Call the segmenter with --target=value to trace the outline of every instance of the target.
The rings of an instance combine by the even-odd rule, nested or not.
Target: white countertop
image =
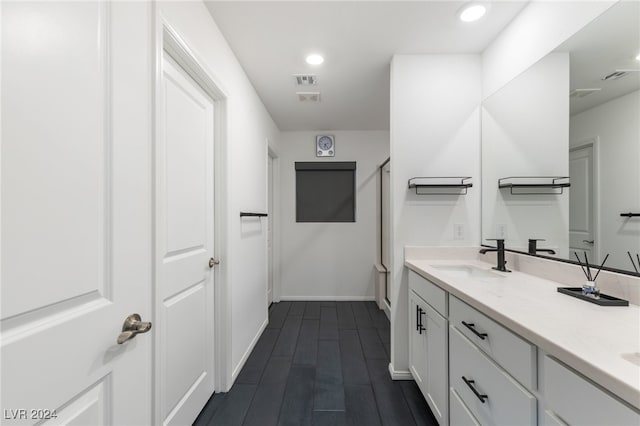
[[[557,287],[566,286],[552,281],[516,271],[509,273],[493,271],[488,263],[473,259],[442,260],[406,259],[404,265],[536,345],[543,351],[565,363],[640,410],[640,306],[631,304],[627,307],[611,307],[595,305],[557,292]],[[503,279],[496,278],[481,280],[453,276],[429,265],[470,265],[502,275]]]

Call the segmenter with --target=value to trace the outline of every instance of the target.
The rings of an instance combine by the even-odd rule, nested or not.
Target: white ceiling
[[[280,130],[389,130],[389,100],[390,62],[393,54],[481,53],[525,5],[526,1],[500,1],[492,3],[486,16],[473,24],[458,21],[457,12],[465,2],[456,1],[206,1],[206,5]],[[292,74],[312,73],[317,75],[318,84],[309,88],[295,86]],[[300,103],[295,91],[321,91],[321,103]],[[306,65],[305,58],[311,52],[320,53],[326,58],[324,64],[317,66]]]
[[[570,90],[579,89],[600,88],[600,90],[582,98],[572,98],[570,104],[571,116],[613,99],[640,89],[640,72],[631,72],[622,78],[615,80],[602,81],[602,77],[611,73],[618,69],[633,69],[640,70],[640,62],[634,58],[640,53],[640,2],[634,1],[623,1],[616,4],[560,46],[556,51],[563,52],[570,52]]]

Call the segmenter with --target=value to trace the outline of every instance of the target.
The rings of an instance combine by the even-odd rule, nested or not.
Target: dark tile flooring
[[[209,401],[194,424],[198,426],[257,425],[261,426],[278,425],[348,425],[357,426],[394,425],[438,425],[414,381],[391,381],[388,370],[390,339],[390,323],[374,302],[280,302],[271,306],[269,313],[270,321],[230,391],[224,394],[215,394]]]

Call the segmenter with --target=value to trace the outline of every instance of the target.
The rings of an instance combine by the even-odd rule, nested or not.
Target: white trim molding
[[[282,301],[375,301],[375,296],[281,296],[280,299]]]
[[[281,215],[280,210],[280,157],[278,151],[274,146],[271,140],[267,138],[266,143],[267,155],[266,157],[268,162],[270,157],[272,161],[272,189],[273,193],[271,199],[273,204],[271,207],[273,217],[271,222],[273,227],[272,232],[272,259],[268,259],[272,264],[273,283],[272,294],[272,302],[276,303],[281,300],[281,278],[280,274],[281,254],[281,232],[280,219]],[[265,180],[268,182],[268,178]]]
[[[268,319],[265,320],[252,340],[248,348],[243,355],[236,366],[233,368],[232,375],[232,384],[237,378],[237,377],[241,371],[252,352],[256,345],[263,332],[266,328],[268,324]]]
[[[409,370],[404,370],[396,371],[394,368],[392,363],[389,363],[388,369],[392,380],[413,380],[413,376],[411,374]]]
[[[388,301],[385,299],[383,306],[383,310],[388,319],[390,320],[391,314],[391,308]]]

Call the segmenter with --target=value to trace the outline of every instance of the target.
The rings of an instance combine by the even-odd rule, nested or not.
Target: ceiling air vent
[[[300,102],[310,103],[315,102],[320,102],[320,92],[296,92],[296,96],[297,95]]]
[[[316,75],[310,74],[306,75],[302,74],[298,74],[293,76],[298,86],[307,86],[316,85],[317,83],[317,79]]]
[[[640,69],[616,69],[615,71],[603,77],[602,78],[603,81],[612,80],[617,80],[633,72],[640,72]]]
[[[597,92],[601,90],[601,88],[586,88],[582,89],[574,89],[570,91],[570,98],[582,98],[587,96],[593,93]]]
[[[621,78],[627,75],[627,71],[623,70],[615,70],[615,71],[602,77],[602,80],[605,81],[612,80],[616,80]]]

